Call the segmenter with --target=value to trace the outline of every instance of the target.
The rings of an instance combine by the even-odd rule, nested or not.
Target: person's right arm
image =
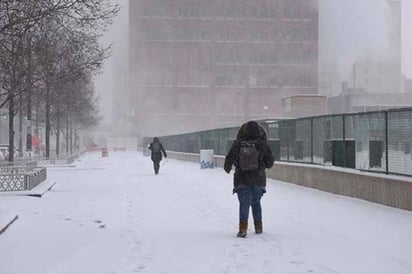
[[[266,168],[271,168],[273,166],[274,162],[274,157],[268,142],[266,140],[264,147],[263,159],[263,163],[264,163]]]
[[[167,158],[167,155],[165,150],[162,144],[160,144],[160,147],[164,157]]]
[[[229,174],[235,161],[238,156],[239,147],[238,146],[238,142],[236,141],[234,141],[228,153],[225,158],[224,169]]]

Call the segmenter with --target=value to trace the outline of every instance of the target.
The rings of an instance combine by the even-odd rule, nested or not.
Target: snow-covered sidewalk
[[[0,236],[0,273],[9,274],[126,274],[131,273],[164,274],[276,273],[283,274],[287,273],[410,274],[412,269],[412,212],[409,212],[279,182],[268,180],[268,193],[263,197],[264,235],[255,235],[250,228],[247,239],[236,238],[238,206],[237,197],[232,194],[232,174],[228,175],[221,169],[200,170],[199,164],[170,160],[161,167],[159,176],[153,175],[151,159],[136,152],[111,152],[108,158],[101,158],[99,154],[87,154],[75,168],[56,168],[48,170],[48,177],[57,183],[52,190],[41,198],[0,196],[0,211],[19,214],[19,219]]]

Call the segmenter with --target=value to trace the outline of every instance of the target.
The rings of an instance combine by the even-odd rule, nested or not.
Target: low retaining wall
[[[167,151],[167,156],[170,158],[184,161],[197,162],[199,163],[199,167],[200,165],[200,154],[188,153],[179,152]]]
[[[192,153],[185,153],[181,152],[167,151],[167,156],[170,158],[179,160],[184,161],[196,162],[199,163],[199,168],[200,166],[200,154]],[[214,155],[214,166],[223,168],[225,156],[220,156]]]
[[[333,167],[326,167],[302,164],[280,163],[276,163],[267,173],[269,177],[274,179],[288,182],[329,192],[340,195],[358,198],[372,202],[407,210],[412,210],[412,178],[390,175],[369,173],[356,170]]]
[[[5,168],[0,168],[0,192],[7,191],[24,191],[32,189],[47,179],[47,172],[46,168],[42,167],[29,168],[29,167],[9,167]]]
[[[29,190],[30,190],[37,186],[41,183],[45,181],[47,178],[47,169],[45,168],[35,168],[37,169],[33,169],[30,173],[26,174],[25,181],[26,179],[26,189]]]
[[[361,199],[389,206],[412,211],[412,178],[390,175],[369,173],[356,170],[333,167],[329,167],[312,165],[276,162],[272,168],[266,171],[268,178],[283,181],[332,193]],[[183,153],[168,151],[168,157],[175,159],[186,161],[199,162],[200,158],[199,154],[187,153]],[[224,156],[214,156],[215,166],[219,167],[223,167],[224,161]]]

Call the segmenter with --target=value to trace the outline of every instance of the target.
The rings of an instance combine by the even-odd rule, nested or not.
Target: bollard
[[[201,169],[210,168],[214,168],[214,151],[211,149],[204,149],[200,150],[200,165]]]

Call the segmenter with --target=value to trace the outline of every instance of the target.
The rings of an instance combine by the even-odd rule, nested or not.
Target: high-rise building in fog
[[[402,89],[401,56],[401,0],[395,0],[320,0],[319,4],[320,16],[320,48],[319,93],[331,95],[338,95],[342,90],[342,82],[346,82],[349,88],[375,94],[394,93],[401,93]]]
[[[318,56],[318,15],[317,0],[235,0],[131,0],[129,4],[130,18],[130,88],[140,134],[148,136],[166,134],[233,125],[248,119],[280,116],[282,112],[281,102],[282,98],[299,94],[317,94]]]
[[[386,4],[384,10],[384,15],[385,29],[381,29],[382,35],[386,36],[386,45],[384,45],[384,49],[377,54],[373,55],[365,55],[355,61],[352,67],[348,81],[352,88],[371,93],[401,93],[402,89],[401,56],[401,5],[400,0],[385,0]]]
[[[381,1],[370,0],[370,3],[376,4],[376,9],[381,16],[377,17],[375,22],[379,22],[382,24],[366,24],[368,30],[379,34],[381,43],[376,43],[377,38],[366,31],[363,32],[366,40],[370,42],[368,45],[368,51],[353,60],[352,65],[346,78],[340,95],[329,99],[328,110],[330,113],[353,112],[380,110],[410,106],[412,102],[412,98],[411,94],[406,93],[406,85],[403,78],[401,70],[401,4],[401,0],[379,0]],[[363,22],[367,19],[361,18]]]

